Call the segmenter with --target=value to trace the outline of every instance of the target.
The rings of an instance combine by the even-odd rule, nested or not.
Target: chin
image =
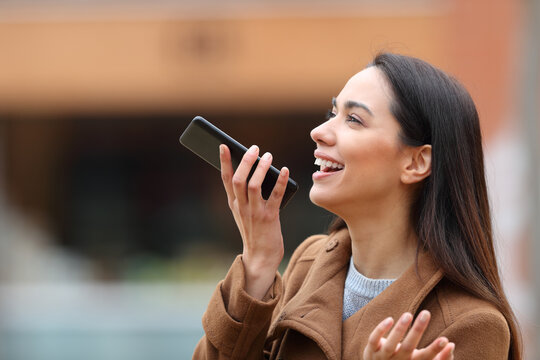
[[[336,204],[336,198],[330,194],[326,193],[326,194],[319,190],[315,189],[312,187],[309,194],[309,197],[312,203],[322,208],[335,214]]]

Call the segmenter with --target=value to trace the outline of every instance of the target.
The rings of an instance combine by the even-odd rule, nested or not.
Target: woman
[[[276,271],[283,257],[283,241],[279,218],[279,206],[289,172],[284,167],[270,198],[266,202],[261,197],[260,186],[273,158],[269,153],[264,154],[249,182],[247,176],[258,154],[257,146],[251,147],[234,173],[227,146],[221,145],[222,177],[229,203],[243,241],[243,251],[213,295],[202,321],[206,334],[195,349],[195,359],[506,359],[521,359],[521,345],[516,321],[502,289],[493,247],[478,116],[470,95],[458,82],[441,71],[418,59],[387,53],[378,55],[368,67],[351,78],[333,102],[327,121],[311,131],[311,136],[316,143],[315,158],[321,169],[314,173],[310,201],[338,215],[328,234],[310,237],[297,248],[282,279]]]

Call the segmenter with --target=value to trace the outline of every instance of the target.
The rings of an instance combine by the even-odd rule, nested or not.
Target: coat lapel
[[[303,284],[294,297],[283,307],[280,315],[270,330],[270,335],[275,338],[284,332],[287,328],[295,330],[312,339],[321,349],[328,359],[341,359],[342,308],[344,284],[351,253],[350,240],[346,229],[330,236],[323,248],[316,258]]]

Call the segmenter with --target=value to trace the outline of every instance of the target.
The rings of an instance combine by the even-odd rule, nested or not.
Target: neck
[[[378,211],[364,212],[359,215],[343,218],[347,224],[351,239],[352,255],[354,264],[357,270],[366,277],[374,279],[394,279],[398,277],[415,261],[417,246],[417,237],[409,219],[409,212],[406,206],[397,206],[387,207]]]

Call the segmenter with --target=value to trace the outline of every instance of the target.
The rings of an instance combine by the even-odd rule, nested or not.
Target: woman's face
[[[399,134],[400,127],[390,111],[391,93],[382,72],[375,67],[369,67],[353,76],[333,101],[333,108],[328,120],[311,131],[311,136],[318,146],[315,151],[316,163],[322,162],[321,169],[313,174],[313,185],[310,192],[310,198],[312,202],[343,217],[352,211],[360,213],[364,209],[376,210],[373,206],[383,204],[385,198],[390,201],[392,196],[397,196],[400,189],[400,175],[404,160]],[[334,169],[329,169],[326,159],[338,164]]]

